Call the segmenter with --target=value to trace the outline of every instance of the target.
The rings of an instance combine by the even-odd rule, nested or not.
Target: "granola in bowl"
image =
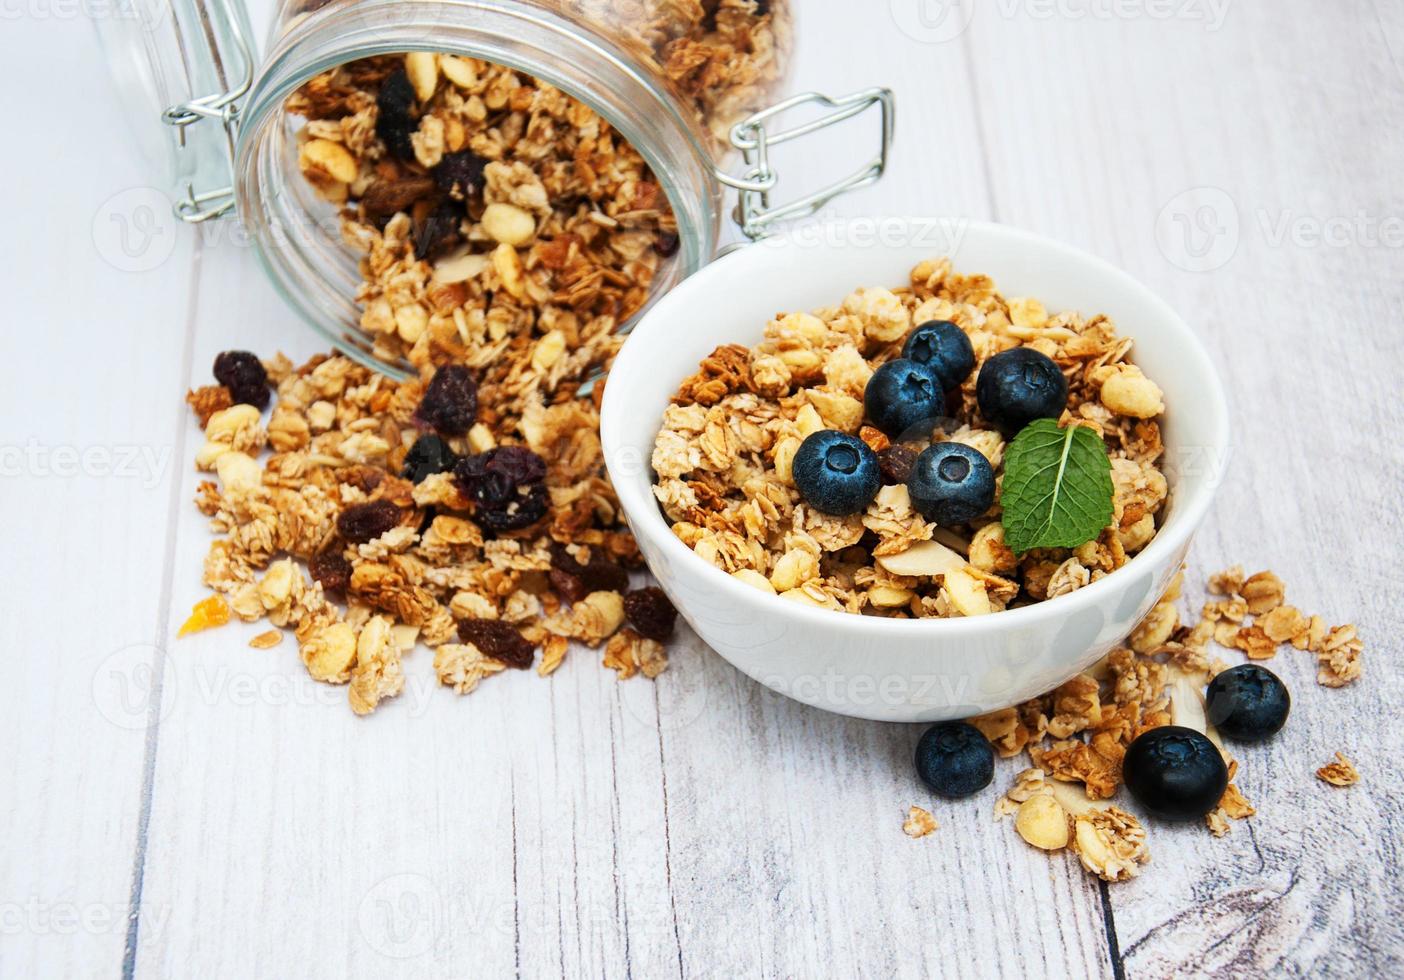
[[[652,451],[655,496],[676,537],[703,559],[753,586],[812,606],[892,618],[969,617],[1060,597],[1114,572],[1154,539],[1170,487],[1159,465],[1164,449],[1158,420],[1166,410],[1161,389],[1129,359],[1132,345],[1106,316],[1066,311],[1051,315],[1036,298],[1004,296],[988,276],[957,274],[946,259],[918,263],[904,287],[860,287],[835,306],[772,318],[756,346],[719,346],[678,389],[666,411]],[[1033,429],[1066,442],[1065,461],[1089,443],[1106,456],[1107,511],[1079,543],[1017,548],[1009,542],[1010,458]],[[955,326],[973,356],[955,386],[927,385],[926,395],[944,401],[939,410],[924,409],[929,424],[913,426],[874,397],[874,387],[909,352],[913,336],[935,321]],[[1052,419],[1017,425],[991,417],[993,401],[978,390],[980,378],[1009,351],[1030,362],[1051,363],[1065,386],[1065,399]],[[796,477],[807,443],[826,437],[844,454],[843,470],[860,476],[871,455],[865,506],[818,506]],[[930,451],[959,458],[956,471],[987,466],[993,478],[989,502],[976,512],[929,506],[913,475]],[[1028,528],[1021,524],[1015,542],[1028,542]]]

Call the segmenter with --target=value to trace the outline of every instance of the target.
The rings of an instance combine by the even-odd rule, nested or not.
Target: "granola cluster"
[[[1261,624],[1280,609],[1296,610],[1284,605],[1285,587],[1278,576],[1266,570],[1249,577],[1239,565],[1211,576],[1206,584],[1211,597],[1193,626],[1182,623],[1178,607],[1183,579],[1182,572],[1130,636],[1095,667],[1046,694],[1010,708],[971,719],[1003,758],[1026,757],[1033,766],[1021,772],[995,806],[996,819],[1013,814],[1017,832],[1030,844],[1051,851],[1071,847],[1087,870],[1111,882],[1133,876],[1149,857],[1145,832],[1133,814],[1098,802],[1115,798],[1122,784],[1122,761],[1131,743],[1147,730],[1172,723],[1203,730],[1225,755],[1230,781],[1216,809],[1205,816],[1206,826],[1215,837],[1229,833],[1232,821],[1250,818],[1256,811],[1233,781],[1241,771],[1205,716],[1202,690],[1212,678],[1229,666],[1217,652],[1237,651],[1249,659],[1262,659],[1262,650],[1240,640],[1241,622],[1251,614]],[[1308,625],[1321,617],[1301,617],[1307,623],[1291,634],[1270,622],[1260,629],[1274,637],[1268,656],[1284,641],[1312,653],[1324,664],[1348,643],[1328,643],[1329,636],[1350,637],[1352,679],[1360,675],[1360,644],[1352,624],[1330,628]],[[1359,776],[1339,753],[1336,761],[1317,772],[1319,778],[1334,785],[1349,785]],[[1340,687],[1335,672],[1322,685]],[[1232,604],[1234,618],[1224,616],[1225,604]]]
[[[453,472],[433,472],[414,482],[404,477],[407,453],[426,432],[418,414],[426,387],[421,381],[395,382],[340,356],[318,357],[297,368],[281,356],[264,364],[278,395],[268,419],[248,403],[205,412],[222,401],[215,385],[188,396],[206,435],[196,466],[219,477],[200,486],[197,504],[217,534],[205,559],[204,580],[219,595],[202,603],[192,629],[217,625],[232,615],[294,632],[305,669],[320,682],[348,685],[348,701],[355,712],[365,714],[404,688],[404,659],[420,642],[434,649],[433,668],[440,682],[464,695],[493,672],[533,665],[545,676],[560,666],[572,640],[604,650],[603,661],[622,677],[659,675],[668,662],[662,644],[674,625],[655,588],[629,592],[629,572],[642,564],[604,473],[596,405],[579,398],[526,401],[514,427],[504,427],[485,410],[464,435],[444,439],[457,455],[479,458],[510,442],[544,462],[541,518],[508,530],[486,525],[483,505],[471,498]],[[269,632],[254,638],[257,648],[276,646],[282,634]]]
[[[1153,539],[1169,487],[1158,465],[1164,450],[1157,418],[1164,410],[1162,392],[1128,358],[1131,345],[1104,315],[1049,314],[1035,298],[1005,298],[986,275],[958,275],[946,259],[918,264],[904,288],[859,288],[834,307],[775,317],[757,346],[719,346],[681,386],[667,410],[652,453],[656,496],[676,535],[701,557],[749,584],[796,601],[842,611],[892,617],[946,617],[987,613],[1064,595],[1116,570]],[[1005,543],[999,505],[965,527],[937,527],[917,513],[901,480],[888,480],[864,513],[837,518],[808,507],[794,485],[790,466],[804,438],[824,428],[857,435],[879,454],[891,446],[887,436],[864,423],[864,390],[876,367],[897,356],[912,327],[931,320],[951,320],[968,334],[978,363],[1020,345],[1050,356],[1068,380],[1069,394],[1062,422],[1087,426],[1101,437],[1109,454],[1114,495],[1113,520],[1096,538],[1074,549],[1036,549],[1017,556]],[[980,416],[975,394],[976,370],[954,394],[948,409],[957,424],[936,429],[930,440],[960,442],[984,454],[1001,479],[1006,438]]]
[[[306,122],[298,132],[300,172],[323,198],[342,207],[341,238],[361,258],[360,323],[374,356],[391,363],[407,362],[421,371],[448,363],[471,366],[485,383],[517,394],[525,383],[538,384],[547,396],[569,396],[592,371],[608,364],[621,342],[615,331],[644,305],[659,269],[679,248],[676,223],[664,190],[640,154],[588,105],[525,73],[492,63],[448,54],[418,52],[360,59],[313,77],[286,101],[286,112]],[[696,2],[562,0],[550,3],[570,15],[596,20],[635,48],[715,137],[757,104],[780,73],[779,36],[787,33],[785,8],[760,0]]]

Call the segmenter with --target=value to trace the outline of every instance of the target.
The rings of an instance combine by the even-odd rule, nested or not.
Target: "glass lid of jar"
[[[254,78],[257,54],[244,0],[113,0],[110,10],[93,20],[119,97],[130,108],[129,127],[138,148],[154,176],[158,173],[179,217],[194,224],[224,215],[233,209],[232,158],[239,100],[248,92]]]

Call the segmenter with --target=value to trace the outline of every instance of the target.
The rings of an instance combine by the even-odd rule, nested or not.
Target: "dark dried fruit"
[[[486,656],[493,658],[512,668],[525,669],[530,667],[534,658],[535,647],[512,625],[498,620],[465,619],[458,622],[458,635],[463,643],[473,645]]]
[[[913,450],[902,444],[893,444],[877,453],[880,476],[883,484],[891,486],[905,483],[911,473],[917,454]]]
[[[353,543],[363,543],[373,540],[386,532],[399,525],[403,516],[401,509],[390,500],[380,499],[365,503],[354,505],[341,512],[337,520],[338,530],[343,538]]]
[[[371,184],[361,196],[360,201],[367,214],[373,217],[388,217],[398,212],[408,212],[415,202],[434,191],[434,181],[426,176],[411,176],[396,180],[378,180]]]
[[[579,602],[590,593],[579,576],[558,568],[551,568],[547,574],[552,587],[559,596],[567,602],[573,604]]]
[[[661,588],[651,586],[625,593],[623,597],[624,612],[629,622],[640,635],[661,642],[667,640],[672,634],[678,612]]]
[[[314,580],[320,583],[325,593],[330,594],[344,595],[350,583],[353,570],[350,562],[339,552],[330,551],[313,556],[309,563],[309,571]]]
[[[417,484],[421,482],[429,475],[452,471],[458,461],[458,457],[444,440],[436,435],[428,434],[419,437],[409,450],[403,464],[401,476]]]
[[[476,419],[478,403],[477,396],[477,385],[468,369],[461,365],[448,365],[438,369],[427,387],[414,416],[417,421],[433,428],[442,434],[452,436],[465,434]]]
[[[475,456],[465,457],[456,467],[455,476],[461,489],[481,507],[501,508],[512,502],[518,496],[518,489],[543,480],[546,474],[546,465],[539,455],[524,446],[503,446]]]
[[[629,582],[627,570],[596,552],[591,554],[588,564],[581,564],[562,544],[554,543],[550,547],[552,567],[579,579],[586,594],[597,591],[612,591],[623,592],[628,589]]]
[[[497,533],[519,530],[531,526],[546,516],[549,506],[549,497],[543,483],[531,484],[525,495],[519,495],[503,508],[479,508],[473,516],[478,524],[487,530]]]
[[[404,161],[414,160],[413,146],[410,138],[419,126],[415,117],[416,101],[413,87],[403,69],[398,69],[385,79],[377,96],[377,109],[376,134],[386,145],[393,156]]]
[[[488,161],[468,150],[444,154],[440,163],[431,170],[434,181],[440,190],[458,199],[464,199],[477,188],[481,187],[483,173]]]
[[[234,350],[221,353],[214,360],[213,371],[215,379],[229,390],[233,402],[237,404],[249,404],[261,410],[267,407],[270,399],[267,373],[261,361],[251,352]]]
[[[680,240],[678,234],[667,232],[660,232],[653,246],[655,251],[660,257],[667,258],[672,256],[678,252],[680,245]]]
[[[414,229],[413,243],[416,257],[428,261],[432,261],[454,248],[461,240],[460,224],[464,214],[462,206],[450,200],[445,200],[434,206]]]

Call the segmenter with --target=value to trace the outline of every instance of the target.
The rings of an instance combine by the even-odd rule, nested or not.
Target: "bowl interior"
[[[909,282],[910,269],[922,260],[949,255],[957,272],[989,274],[1004,295],[1037,297],[1052,313],[1067,310],[1110,315],[1120,333],[1135,340],[1131,358],[1164,390],[1168,412],[1161,425],[1167,452],[1161,465],[1172,488],[1158,537],[1132,561],[1153,561],[1184,545],[1206,509],[1227,462],[1228,430],[1224,395],[1210,358],[1191,330],[1167,304],[1121,270],[1080,250],[1022,231],[988,223],[959,222],[954,248],[935,243],[881,244],[840,235],[770,240],[746,247],[707,266],[667,294],[636,327],[611,372],[602,409],[602,440],[612,479],[636,534],[654,539],[671,552],[688,552],[673,536],[650,491],[653,477],[649,461],[664,409],[683,378],[695,371],[700,360],[721,343],[752,345],[760,339],[765,323],[776,314],[836,305],[853,289],[864,286],[898,287]],[[882,620],[882,627],[953,626],[957,621]],[[718,588],[749,588],[717,572]],[[994,619],[1031,614],[1039,605],[999,613]],[[857,618],[798,607],[796,613]],[[1098,590],[1098,582],[1059,602]]]

